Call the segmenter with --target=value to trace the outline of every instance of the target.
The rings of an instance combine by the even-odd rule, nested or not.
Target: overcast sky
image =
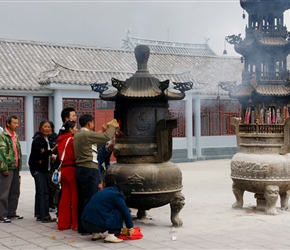
[[[191,43],[204,43],[208,39],[208,44],[217,54],[221,55],[224,49],[224,36],[241,33],[244,39],[247,19],[242,19],[243,11],[238,0],[168,1],[160,1],[154,0],[148,1],[109,1],[96,1],[40,0],[30,1],[20,0],[16,1],[12,0],[4,1],[0,0],[0,38],[50,42],[64,44],[91,45],[105,47],[120,48],[126,35],[126,31],[130,29],[130,36],[150,39],[167,41]],[[229,55],[236,55],[232,45],[226,44]],[[290,27],[290,9],[285,16],[285,24]]]

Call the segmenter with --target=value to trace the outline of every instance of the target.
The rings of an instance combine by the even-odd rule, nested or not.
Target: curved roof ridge
[[[47,46],[56,47],[62,48],[60,47],[69,48],[89,49],[98,50],[119,51],[130,52],[132,52],[127,49],[123,48],[103,47],[103,46],[86,45],[76,44],[70,44],[55,42],[50,42],[36,41],[16,39],[12,39],[0,38],[0,43],[5,43],[24,44],[40,46],[42,46],[49,47]]]
[[[148,39],[133,37],[131,36],[129,31],[127,31],[126,38],[127,39],[123,39],[124,43],[123,48],[134,50],[134,48],[138,45],[148,45],[150,48],[151,53],[154,52],[161,52],[177,54],[196,55],[216,55],[216,54],[209,46],[207,42],[208,40],[206,39],[205,43],[200,43],[196,44],[192,43],[178,42],[159,40]]]

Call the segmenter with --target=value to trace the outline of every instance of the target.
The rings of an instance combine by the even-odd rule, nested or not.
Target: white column
[[[194,133],[196,141],[196,156],[197,158],[202,156],[201,151],[201,147],[200,143],[201,139],[201,107],[200,100],[201,99],[198,98],[194,99],[194,122],[195,120],[194,125],[195,129]]]
[[[53,121],[54,124],[55,113],[54,110],[54,96],[49,96],[48,102],[49,104],[48,108],[49,114],[48,120]]]
[[[62,91],[60,90],[54,90],[54,94],[53,105],[52,104],[53,110],[53,120],[55,127],[55,131],[57,134],[62,125],[61,114],[62,108],[63,110],[62,95]]]
[[[26,146],[27,150],[27,162],[29,157],[31,149],[31,146],[34,134],[37,131],[34,131],[34,113],[33,96],[34,95],[30,94],[29,95],[25,97],[25,118],[26,116],[25,123]],[[23,154],[26,152],[22,152]]]
[[[188,159],[193,159],[193,152],[192,133],[192,127],[193,129],[192,122],[192,93],[186,93],[185,106],[185,121],[186,133],[187,151],[187,155]]]

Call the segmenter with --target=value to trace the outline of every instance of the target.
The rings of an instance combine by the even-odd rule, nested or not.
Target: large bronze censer
[[[225,38],[228,42],[235,45],[235,51],[242,55],[241,60],[244,64],[244,69],[242,73],[242,83],[238,85],[228,82],[219,83],[222,88],[229,91],[230,97],[239,100],[241,107],[241,118],[233,118],[232,121],[236,128],[237,142],[240,152],[234,155],[231,161],[231,177],[233,181],[233,192],[236,198],[233,208],[243,208],[243,192],[247,191],[255,193],[258,209],[265,210],[266,214],[277,215],[276,203],[280,195],[281,209],[287,209],[290,190],[290,139],[289,135],[290,127],[289,109],[290,105],[289,99],[290,95],[289,72],[287,68],[287,57],[290,52],[290,46],[289,33],[283,23],[283,12],[290,8],[290,0],[240,0],[240,5],[248,14],[248,24],[246,28],[246,36],[243,40],[240,35],[232,35]]]
[[[132,189],[132,193],[131,197],[128,201],[128,206],[134,208],[138,209],[137,216],[139,218],[146,216],[146,210],[153,208],[162,206],[170,203],[172,224],[177,227],[183,224],[182,220],[179,217],[179,213],[184,205],[184,197],[182,193],[182,174],[177,165],[169,161],[172,156],[172,130],[177,127],[177,119],[169,119],[168,100],[182,100],[185,96],[185,91],[193,86],[189,83],[175,83],[175,89],[180,91],[168,91],[169,80],[164,81],[160,81],[149,73],[147,67],[150,51],[148,46],[140,45],[135,48],[135,55],[138,65],[138,69],[132,77],[124,81],[112,78],[112,84],[117,90],[112,93],[100,93],[100,98],[107,101],[115,101],[115,106],[114,117],[121,122],[120,128],[124,135],[117,137],[114,152],[116,156],[117,162],[108,169],[105,176],[106,183],[116,183],[125,182],[129,183]]]

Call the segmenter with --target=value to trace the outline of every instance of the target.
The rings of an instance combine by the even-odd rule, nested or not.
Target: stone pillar
[[[29,95],[25,97],[25,116],[26,116],[25,130],[27,150],[27,164],[28,166],[28,161],[31,149],[32,140],[33,136],[36,131],[34,131],[34,115],[33,100],[33,96],[34,95],[30,94]],[[23,154],[26,152],[22,152]]]
[[[55,132],[58,133],[58,131],[61,127],[62,125],[62,121],[60,115],[63,108],[62,97],[62,91],[60,90],[54,90],[54,103],[53,101],[54,116],[53,120],[55,125]]]
[[[192,122],[192,93],[188,92],[187,94],[186,92],[185,107],[185,121],[186,133],[187,151],[187,158],[189,159],[193,159],[193,153],[192,132],[193,123]]]
[[[195,98],[194,101],[194,115],[195,119],[194,126],[195,127],[194,134],[196,141],[196,157],[198,158],[202,156],[201,151],[201,142],[200,144],[201,138],[201,109],[200,100],[199,98]]]

